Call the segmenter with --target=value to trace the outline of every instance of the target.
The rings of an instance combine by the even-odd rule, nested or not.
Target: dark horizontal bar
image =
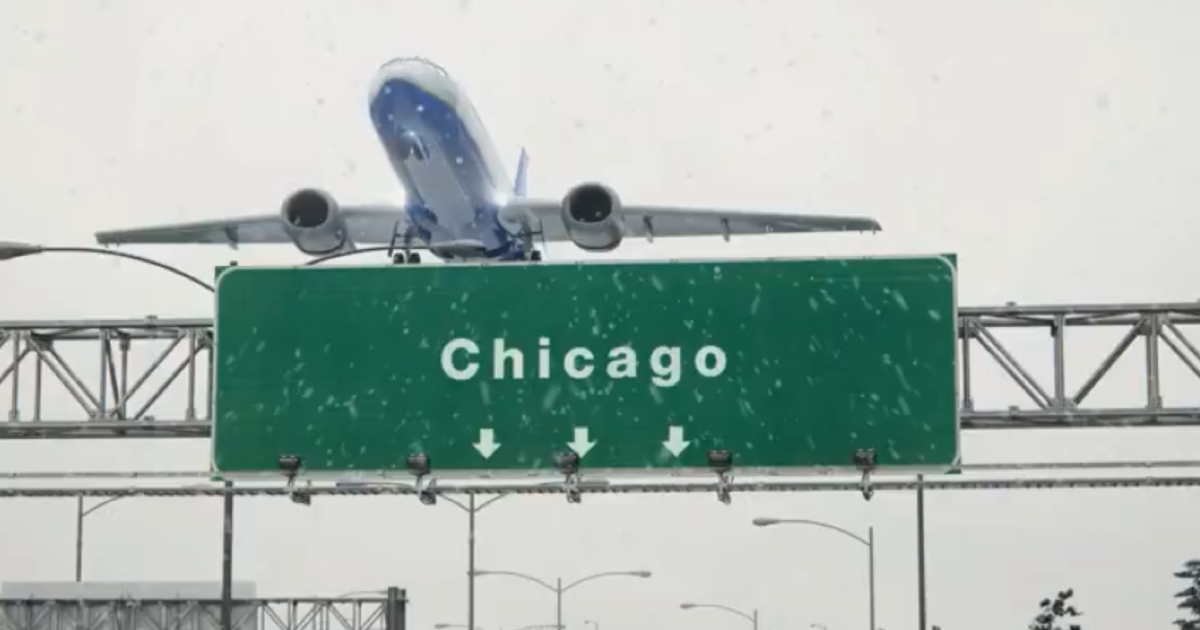
[[[1200,408],[1173,408],[1161,409],[1130,408],[1126,409],[1078,409],[1066,411],[1049,409],[982,411],[960,411],[960,425],[962,429],[1056,428],[1103,427],[1161,427],[1200,426]]]
[[[0,329],[34,330],[51,329],[85,329],[108,328],[141,328],[145,329],[164,328],[206,328],[211,327],[213,322],[211,318],[159,318],[150,317],[135,319],[27,320],[0,321]]]
[[[43,420],[39,421],[0,422],[0,439],[46,439],[50,438],[67,439],[112,438],[208,438],[211,433],[211,424],[206,421],[158,420],[148,421],[64,421]]]
[[[960,411],[961,428],[965,430],[984,429],[1115,427],[1161,427],[1200,426],[1200,408],[1185,408],[1152,410],[1133,408],[1062,411],[1046,410]],[[211,433],[211,423],[203,421],[167,420],[141,421],[65,421],[44,420],[36,422],[0,422],[0,439],[51,439],[158,438],[208,438]]]
[[[78,606],[80,602],[114,602],[126,606],[133,603],[144,605],[148,604],[188,602],[200,605],[217,606],[224,601],[219,598],[198,598],[188,597],[179,599],[156,597],[123,597],[118,599],[107,597],[54,598],[7,596],[0,596],[0,606],[9,605],[31,605],[56,604],[70,606]],[[330,597],[313,597],[279,598],[232,598],[232,603],[234,607],[247,606],[258,606],[274,604],[284,604],[345,605],[362,603],[371,604],[384,604],[388,600],[383,596],[350,598]]]
[[[1145,313],[1179,313],[1200,317],[1200,301],[1191,302],[1107,304],[1020,305],[986,306],[964,306],[958,308],[959,316],[997,316],[1014,317],[1044,315],[1109,315]],[[36,330],[42,329],[147,328],[203,328],[212,326],[212,318],[160,318],[149,317],[128,319],[62,320],[24,320],[0,321],[0,329]]]
[[[965,315],[960,312],[960,328],[962,319],[973,319],[986,328],[1011,328],[1048,327],[1054,324],[1054,316],[1038,316],[1006,318],[983,315]],[[1067,327],[1088,327],[1131,326],[1138,323],[1143,319],[1142,315],[1137,314],[1121,315],[1087,318],[1075,316],[1066,320]],[[1200,315],[1169,313],[1161,315],[1164,323],[1168,322],[1180,325],[1191,325],[1200,324]]]
[[[1164,313],[1175,312],[1200,316],[1200,301],[1195,302],[1103,304],[1026,305],[1017,305],[960,307],[958,311],[960,315],[975,316],[989,315],[994,316],[1064,315],[1102,315],[1144,313]]]
[[[237,496],[266,496],[281,497],[299,493],[312,496],[335,495],[409,495],[417,493],[412,487],[396,485],[361,486],[357,487],[313,486],[294,491],[282,485],[235,485],[228,489],[219,486],[203,487],[58,487],[0,488],[0,498],[61,498],[81,496],[100,497],[124,496],[135,497],[181,497],[222,496],[227,493]],[[934,479],[926,478],[921,484],[928,490],[1011,489],[1060,489],[1086,487],[1167,487],[1200,486],[1200,476],[1053,477],[1002,479],[956,479],[953,474]],[[768,481],[735,481],[728,485],[732,492],[862,491],[861,481],[772,480]],[[682,483],[629,481],[592,486],[582,490],[584,494],[644,493],[717,492],[717,482],[702,481]],[[466,481],[451,485],[438,482],[438,492],[442,494],[563,494],[561,486],[554,484],[479,484]],[[881,491],[912,491],[918,487],[916,479],[872,479],[871,488]]]
[[[1081,470],[1200,468],[1200,460],[1189,459],[1185,460],[1122,460],[1011,462],[985,462],[959,465],[959,469],[966,472],[983,471]],[[15,480],[76,479],[120,479],[159,478],[209,479],[213,474],[207,471],[159,471],[145,470],[123,471],[85,471],[0,471],[0,479]]]

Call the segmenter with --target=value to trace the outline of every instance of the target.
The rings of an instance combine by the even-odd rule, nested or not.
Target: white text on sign
[[[535,367],[537,379],[550,379],[557,366],[571,379],[585,379],[593,375],[598,368],[596,355],[586,347],[571,347],[563,354],[560,361],[552,361],[549,337],[540,337]],[[452,379],[463,381],[473,379],[480,370],[480,347],[474,340],[456,337],[444,345],[441,354],[441,366],[444,373]],[[648,363],[652,382],[659,387],[672,387],[681,381],[683,369],[683,352],[679,346],[657,346],[650,352]],[[491,377],[497,380],[526,378],[525,353],[518,348],[507,348],[504,338],[493,339],[491,357]],[[632,345],[622,345],[609,349],[602,370],[610,379],[638,378],[639,358]],[[697,374],[709,378],[718,376],[726,370],[727,360],[724,350],[714,345],[705,345],[696,350],[691,362]]]

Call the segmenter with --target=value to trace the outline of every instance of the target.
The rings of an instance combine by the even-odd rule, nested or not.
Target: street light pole
[[[758,630],[758,609],[753,609],[751,614],[720,604],[709,604],[681,603],[680,608],[686,610],[696,608],[713,608],[725,611],[739,616],[751,622],[753,630]]]
[[[467,626],[468,630],[475,630],[475,598],[473,569],[475,564],[475,537],[476,515],[475,495],[473,493],[469,495],[469,501],[468,518],[469,522],[468,545],[468,621]]]
[[[474,580],[477,573],[475,569],[475,548],[476,514],[495,502],[510,495],[502,493],[476,505],[475,494],[469,493],[467,505],[451,496],[438,494],[438,496],[468,514],[468,623],[466,624],[468,628],[475,628],[475,587]],[[354,481],[341,481],[334,484],[339,487],[358,487],[372,485],[368,482]],[[409,484],[401,484],[393,483],[387,485],[398,485],[409,486]]]
[[[233,630],[232,609],[232,567],[233,545],[233,520],[234,498],[231,490],[233,486],[232,481],[226,480],[224,484],[225,491],[223,495],[222,544],[222,585],[221,624],[222,630]]]
[[[563,595],[562,581],[561,577],[557,579],[556,596],[556,628],[562,628],[562,593]]]
[[[76,535],[75,582],[81,582],[82,578],[83,527],[85,517],[108,504],[125,497],[127,495],[119,495],[108,498],[85,510],[84,505],[83,495],[77,495]]]
[[[563,629],[562,618],[562,599],[563,593],[585,582],[603,577],[618,576],[625,576],[645,578],[651,577],[652,573],[648,571],[612,571],[596,573],[576,580],[564,586],[560,576],[553,584],[538,578],[522,573],[510,571],[498,571],[480,570],[474,572],[474,575],[502,575],[520,578],[537,584],[556,594],[556,626],[559,630]]]
[[[181,277],[211,292],[215,291],[213,286],[194,276],[173,266],[146,257],[102,248],[82,247],[51,247],[25,243],[0,241],[0,260],[5,260],[45,253],[79,253],[105,255],[133,260],[156,267]]]
[[[926,605],[925,561],[924,504],[924,488],[923,475],[917,475],[917,523],[918,583],[918,611],[919,621],[918,630],[926,630],[927,626]]]
[[[875,591],[875,552],[873,526],[869,526],[868,531],[869,574],[870,623],[870,630],[876,630]]]
[[[77,583],[81,582],[82,572],[83,525],[84,511],[82,495],[77,495],[77,512],[76,527],[75,580]]]
[[[475,628],[475,548],[476,514],[496,501],[510,495],[500,494],[485,501],[477,506],[474,493],[469,493],[468,498],[468,504],[464,505],[453,497],[441,495],[445,499],[468,514],[468,628]]]
[[[869,630],[876,630],[875,593],[875,562],[873,525],[868,528],[868,537],[865,539],[858,535],[835,525],[819,521],[804,519],[784,519],[760,517],[752,520],[754,525],[762,527],[780,524],[791,524],[810,525],[820,527],[834,531],[853,539],[867,547],[868,551],[869,570],[868,574],[869,584]]]

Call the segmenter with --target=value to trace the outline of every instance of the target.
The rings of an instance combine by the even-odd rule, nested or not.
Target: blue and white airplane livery
[[[718,209],[625,205],[608,185],[588,182],[574,186],[558,201],[526,197],[527,154],[522,150],[514,181],[510,180],[478,115],[460,87],[439,65],[421,58],[398,58],[381,66],[370,86],[369,111],[373,127],[407,195],[404,205],[342,205],[324,190],[304,188],[286,197],[278,214],[100,232],[95,235],[100,244],[155,243],[291,243],[311,257],[350,252],[364,244],[390,244],[404,253],[402,260],[419,262],[418,250],[424,249],[446,261],[496,260],[513,261],[541,259],[535,243],[570,240],[585,251],[607,251],[616,248],[624,238],[747,234],[781,232],[876,231],[881,226],[871,218],[787,214]]]

